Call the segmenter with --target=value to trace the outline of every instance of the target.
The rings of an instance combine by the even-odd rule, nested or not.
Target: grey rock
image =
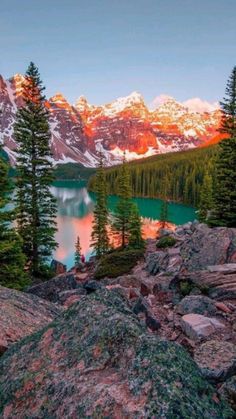
[[[230,342],[210,340],[204,343],[195,351],[194,358],[202,373],[208,380],[220,382],[223,381],[232,376],[236,374],[236,345]]]
[[[177,313],[181,314],[182,315],[192,313],[204,315],[209,316],[216,315],[216,314],[218,310],[216,309],[214,301],[209,298],[205,296],[199,295],[190,295],[183,298],[176,308]]]

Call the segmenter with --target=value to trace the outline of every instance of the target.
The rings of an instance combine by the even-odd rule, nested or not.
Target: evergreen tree
[[[138,204],[132,203],[130,214],[129,223],[129,229],[128,227],[129,232],[129,236],[128,243],[129,241],[129,246],[135,248],[143,248],[144,246],[144,241],[142,237],[142,224],[141,219],[137,205]]]
[[[226,86],[226,95],[223,100],[224,101],[220,102],[221,107],[222,111],[222,121],[220,131],[227,134],[231,138],[236,138],[236,65],[233,69]]]
[[[168,220],[168,202],[166,199],[162,201],[161,205],[160,216],[161,228],[163,228],[164,229]]]
[[[203,183],[201,187],[200,196],[200,200],[198,216],[200,222],[207,222],[211,212],[213,204],[213,184],[212,177],[209,173],[208,171],[204,174]]]
[[[109,241],[107,229],[108,225],[108,215],[107,202],[106,185],[102,154],[100,154],[99,166],[96,173],[95,186],[96,198],[96,202],[94,212],[94,217],[92,233],[92,245],[96,252],[96,255],[99,257],[108,251],[109,247]]]
[[[119,173],[118,184],[118,193],[119,199],[117,204],[115,208],[114,215],[113,230],[119,234],[120,240],[122,248],[128,244],[129,238],[129,226],[130,216],[132,208],[131,191],[131,183],[130,174],[127,165],[126,159],[124,154],[123,163]]]
[[[9,169],[7,164],[0,157],[0,285],[12,288],[20,289],[27,284],[27,277],[24,272],[25,260],[24,254],[22,252],[22,242],[19,236],[13,227],[12,224],[14,217],[14,211],[9,209],[10,199],[10,193],[12,193],[12,188],[9,181],[8,172]]]
[[[78,267],[81,261],[81,252],[80,239],[78,235],[77,240],[75,246],[75,266]]]
[[[24,104],[18,111],[14,131],[15,138],[18,144],[16,193],[16,203],[17,225],[18,230],[23,240],[23,248],[30,266],[30,269],[33,275],[40,275],[40,267],[44,265],[57,245],[54,238],[56,230],[55,215],[56,217],[56,202],[49,189],[53,179],[52,165],[50,161],[50,152],[49,141],[51,136],[48,119],[49,114],[45,104],[44,88],[37,67],[31,62],[25,74],[25,81],[23,87],[23,96]]]
[[[235,66],[228,81],[226,89],[226,96],[221,104],[223,115],[221,131],[227,134],[227,138],[219,143],[219,148],[215,166],[216,175],[212,215],[210,221],[210,225],[215,225],[231,227],[236,227],[236,68]]]

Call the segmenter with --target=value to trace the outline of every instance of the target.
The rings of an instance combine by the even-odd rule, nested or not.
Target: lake
[[[74,181],[57,181],[51,189],[57,200],[58,206],[57,222],[58,230],[56,237],[59,246],[54,255],[54,258],[67,265],[67,268],[71,268],[74,263],[74,248],[77,237],[79,235],[83,254],[84,254],[87,260],[93,252],[90,246],[90,238],[92,229],[93,211],[96,198],[95,194],[88,191],[85,184]],[[153,235],[153,230],[160,214],[161,204],[162,201],[158,199],[139,198],[132,199],[137,203],[141,216],[145,218],[144,232],[146,237]],[[189,221],[196,219],[196,214],[194,208],[180,204],[173,203],[169,203],[168,208],[168,215],[170,222],[179,225],[183,224]],[[116,204],[118,198],[115,196],[109,196],[108,201],[109,210],[112,212]]]

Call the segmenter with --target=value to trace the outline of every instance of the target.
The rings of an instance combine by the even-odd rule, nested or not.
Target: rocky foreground
[[[157,249],[154,241],[148,241],[145,260],[138,263],[130,274],[96,281],[93,275],[93,266],[89,265],[80,273],[72,271],[29,289],[27,294],[0,288],[0,340],[5,339],[4,355],[0,358],[0,417],[8,418],[104,418],[235,418],[236,399],[236,229],[217,228],[211,229],[204,225],[196,223],[189,223],[173,232],[162,230],[162,236],[175,238],[175,245],[166,249]]]

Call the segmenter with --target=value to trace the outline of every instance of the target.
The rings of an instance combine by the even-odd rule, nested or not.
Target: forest
[[[132,188],[132,195],[136,196],[165,199],[190,205],[197,207],[200,201],[200,193],[205,173],[208,172],[214,180],[213,167],[214,167],[213,160],[216,156],[217,152],[217,145],[202,148],[153,156],[148,158],[134,161],[128,163],[128,168],[130,173]],[[107,181],[108,194],[117,194],[118,188],[118,182],[122,167],[123,166],[119,165],[105,170],[106,181]],[[94,177],[90,177],[88,186],[90,190],[94,190]]]

